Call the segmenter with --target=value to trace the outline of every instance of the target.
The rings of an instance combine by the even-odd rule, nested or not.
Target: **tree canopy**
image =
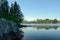
[[[30,21],[24,20],[23,23],[35,23],[46,24],[55,24],[60,23],[60,20],[55,19],[51,20],[53,19],[43,19],[45,20],[41,19],[35,19],[37,20]]]
[[[14,1],[14,5],[13,3],[10,10],[10,12],[14,19],[13,18],[14,22],[18,23],[22,22],[23,18],[23,15],[19,6],[16,1],[15,3]]]
[[[8,4],[8,1],[6,0],[4,1],[0,1],[4,3],[0,3],[1,4],[0,9],[0,18],[4,18],[10,21],[12,21],[19,24],[23,21],[24,17],[21,10],[19,5],[18,5],[16,1],[12,4],[11,3],[11,8]]]

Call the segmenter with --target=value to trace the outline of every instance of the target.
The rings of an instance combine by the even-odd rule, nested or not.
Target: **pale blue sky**
[[[40,19],[46,19],[47,18],[52,19],[57,18],[55,19],[60,19],[60,0],[8,0],[10,4],[14,2],[14,1],[18,1],[16,2],[20,5],[21,9],[22,13],[23,12],[25,19],[29,19],[30,20],[39,18]]]

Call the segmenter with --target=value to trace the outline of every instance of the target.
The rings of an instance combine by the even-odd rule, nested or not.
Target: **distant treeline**
[[[45,20],[39,19],[37,19],[32,21],[24,20],[23,23],[40,23],[44,24],[42,23],[47,24],[53,24],[60,23],[60,20],[55,19],[51,20],[53,19],[43,19]]]

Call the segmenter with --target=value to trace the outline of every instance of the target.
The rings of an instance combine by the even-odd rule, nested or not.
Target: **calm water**
[[[53,26],[44,26],[46,27],[41,26],[39,27],[23,27],[22,30],[24,33],[23,35],[25,36],[21,39],[24,40],[60,40],[60,27],[56,26],[55,27]]]

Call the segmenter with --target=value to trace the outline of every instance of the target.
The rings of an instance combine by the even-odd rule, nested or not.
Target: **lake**
[[[60,26],[36,26],[38,27],[34,26],[36,27],[24,27],[20,29],[24,32],[22,40],[60,40]]]

